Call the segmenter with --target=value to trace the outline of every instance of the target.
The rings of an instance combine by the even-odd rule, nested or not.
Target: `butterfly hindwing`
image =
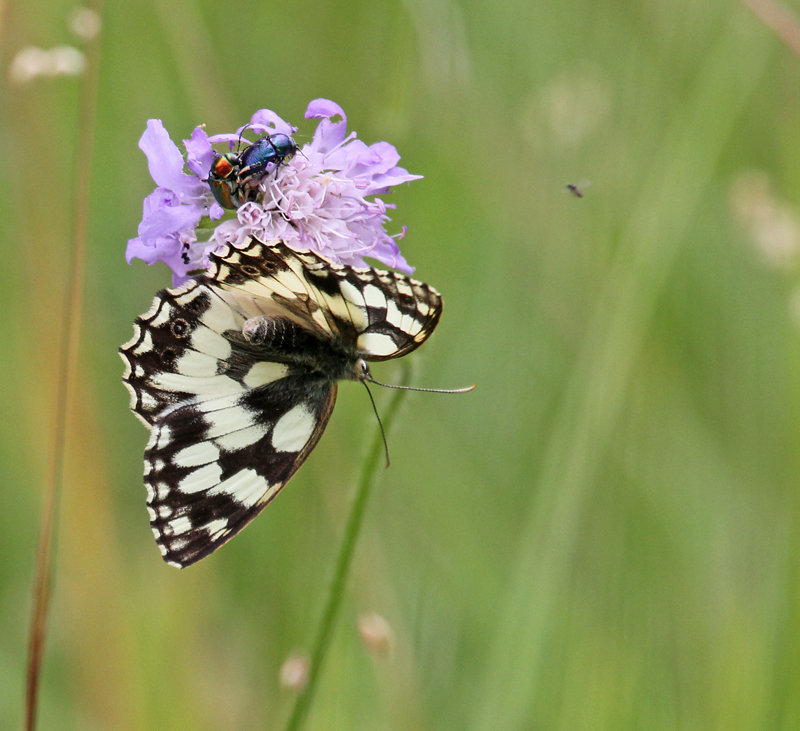
[[[288,376],[234,397],[227,396],[195,403],[183,403],[168,411],[153,429],[145,454],[145,478],[152,529],[166,561],[183,566],[202,558],[234,535],[264,508],[296,471],[316,444],[326,425],[335,402],[336,386],[319,381],[310,386],[297,376]]]
[[[401,356],[419,346],[432,332],[441,314],[441,298],[435,290],[404,275],[366,268],[358,269],[336,264],[312,252],[295,252],[280,242],[268,244],[252,239],[243,246],[228,246],[212,256],[208,272],[180,287],[158,293],[149,312],[136,319],[134,337],[120,349],[126,368],[124,380],[131,394],[131,408],[152,430],[145,454],[145,478],[152,529],[165,561],[183,567],[211,553],[245,526],[273,498],[299,468],[321,436],[335,403],[337,378],[354,378],[357,359],[380,360]]]

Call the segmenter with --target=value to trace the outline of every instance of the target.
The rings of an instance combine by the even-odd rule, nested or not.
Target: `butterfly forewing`
[[[230,248],[218,256],[213,257],[208,280],[235,309],[245,308],[248,312],[255,306],[266,315],[279,314],[289,317],[304,328],[312,330],[320,337],[342,336],[348,339],[355,339],[354,324],[349,320],[338,320],[325,305],[324,299],[313,284],[297,254],[284,245],[277,243],[267,246],[254,239],[244,248]]]
[[[212,292],[195,281],[191,281],[176,290],[164,290],[157,295],[150,310],[134,322],[134,338],[122,347],[121,352],[127,367],[123,378],[131,392],[131,409],[148,424],[153,424],[167,406],[204,394],[218,395],[242,389],[240,384],[224,375],[218,366],[230,359],[232,347],[224,332],[240,329],[242,320],[231,308],[213,306],[216,298]]]
[[[366,268],[358,269],[336,264],[312,252],[294,252],[279,241],[267,245],[252,238],[245,246],[227,246],[218,254],[212,254],[208,272],[179,288],[158,293],[150,310],[135,321],[134,337],[120,349],[127,368],[123,378],[131,393],[131,408],[152,430],[145,454],[145,478],[152,529],[165,560],[183,567],[211,553],[248,523],[271,500],[299,468],[321,436],[335,402],[337,378],[355,378],[356,359],[379,360],[401,356],[419,346],[435,328],[441,312],[441,298],[435,290],[404,275]],[[247,337],[247,322],[269,322],[261,341]]]
[[[401,274],[369,268],[354,268],[333,263],[312,252],[295,252],[279,242],[267,246],[252,238],[250,244],[242,249],[231,248],[214,259],[212,279],[237,298],[251,296],[277,305],[304,326],[341,336],[367,360],[384,360],[406,354],[423,342],[435,328],[441,314],[442,304],[440,295],[431,287]]]

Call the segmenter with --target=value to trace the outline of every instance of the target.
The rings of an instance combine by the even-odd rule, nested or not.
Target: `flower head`
[[[311,142],[300,148],[294,156],[276,156],[271,163],[258,168],[258,179],[232,177],[227,183],[238,205],[233,216],[213,226],[203,225],[204,236],[197,235],[202,220],[217,221],[226,213],[214,198],[208,180],[214,162],[219,156],[212,146],[227,143],[234,168],[252,145],[242,136],[246,130],[260,136],[293,135],[297,130],[268,109],[257,111],[249,123],[234,134],[209,135],[199,126],[185,142],[186,162],[159,120],[150,120],[139,144],[148,159],[150,171],[158,187],[146,200],[138,237],[128,242],[127,259],[137,257],[151,264],[161,259],[171,267],[175,285],[208,265],[208,253],[226,243],[241,245],[253,236],[265,241],[279,239],[295,250],[313,250],[334,261],[355,266],[364,265],[365,256],[409,273],[413,271],[401,254],[397,242],[406,233],[404,228],[392,237],[384,228],[390,220],[387,211],[394,207],[378,197],[387,194],[394,185],[420,178],[397,166],[399,155],[393,146],[383,141],[368,146],[346,130],[347,120],[342,108],[330,100],[320,99],[310,102],[305,117],[320,120]]]

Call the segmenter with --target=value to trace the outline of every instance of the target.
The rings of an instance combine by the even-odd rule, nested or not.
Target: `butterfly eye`
[[[365,381],[370,380],[371,375],[368,363],[363,359],[358,359],[355,363],[355,369],[356,379],[361,381]]]

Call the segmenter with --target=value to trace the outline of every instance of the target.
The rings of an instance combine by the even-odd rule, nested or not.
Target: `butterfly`
[[[135,320],[133,338],[119,349],[126,366],[123,380],[131,394],[131,409],[152,430],[145,451],[145,482],[151,527],[165,562],[180,568],[209,555],[241,530],[273,499],[304,462],[320,438],[334,407],[338,379],[371,380],[368,363],[404,356],[429,339],[442,313],[442,298],[434,288],[397,272],[339,265],[316,253],[294,251],[281,242],[265,243],[253,238],[241,246],[227,245],[218,253],[211,253],[209,270],[179,287],[158,292],[149,311]]]

